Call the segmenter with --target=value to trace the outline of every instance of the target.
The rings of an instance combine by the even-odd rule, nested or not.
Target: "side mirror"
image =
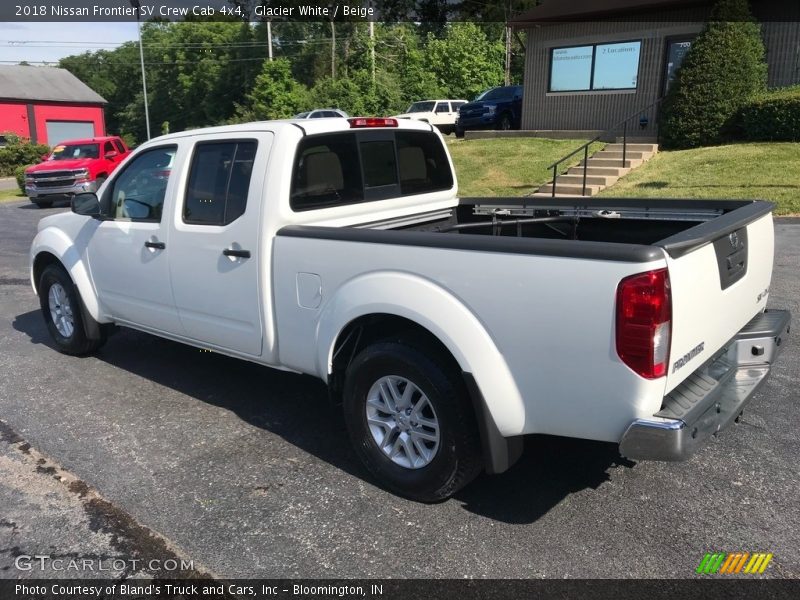
[[[94,193],[83,193],[74,195],[71,200],[71,209],[74,213],[85,216],[99,217],[101,213],[100,201]]]
[[[43,154],[40,159],[42,162],[47,161],[50,155],[48,154]]]
[[[105,154],[105,159],[108,160],[112,160],[117,157],[119,153],[116,151],[111,151]]]

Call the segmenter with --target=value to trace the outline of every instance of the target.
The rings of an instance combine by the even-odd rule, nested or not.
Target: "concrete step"
[[[620,157],[619,159],[597,158],[590,158],[587,162],[588,167],[596,167],[629,168],[627,169],[638,167],[644,162],[640,159],[632,160],[627,157],[624,166]],[[580,161],[579,165],[583,165],[585,161]]]
[[[591,158],[608,159],[623,159],[623,151],[610,151],[604,150],[594,154]],[[632,151],[629,149],[625,154],[625,158],[633,160],[648,160],[652,155],[652,153],[638,152]]]
[[[629,134],[627,137],[627,143],[636,143],[657,144],[658,140],[656,136],[634,136]],[[622,143],[625,137],[621,136],[616,136],[615,140],[617,144],[618,143]]]
[[[538,191],[526,197],[543,198],[550,198],[554,196],[549,192],[546,193]],[[580,194],[574,194],[556,193],[554,197],[557,198],[572,198],[581,197]]]
[[[581,196],[582,194],[582,186],[573,184],[562,184],[561,182],[557,182],[556,189],[557,194]],[[601,190],[604,186],[596,185],[586,185],[586,196],[590,196],[595,194]],[[552,184],[548,183],[539,188],[538,192],[548,194],[552,192]]]
[[[619,167],[590,167],[592,166],[586,168],[587,176],[602,176],[618,178],[628,173],[630,169]],[[571,167],[567,172],[568,175],[583,175],[583,167],[581,166]]]
[[[656,153],[658,150],[658,144],[632,143],[627,143],[627,151]],[[616,151],[621,152],[623,149],[623,143],[613,143],[611,144],[607,144],[604,148],[605,151]]]
[[[591,175],[587,172],[586,181],[587,186],[592,185],[607,186],[613,184],[618,178],[618,176],[609,176]],[[581,169],[579,174],[571,174],[559,175],[557,179],[557,183],[559,187],[563,184],[569,184],[581,186],[583,182],[583,174]]]

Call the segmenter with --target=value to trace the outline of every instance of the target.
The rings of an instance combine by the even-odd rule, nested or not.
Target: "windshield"
[[[299,119],[304,119],[309,117],[307,116],[311,113],[307,111],[308,112],[302,112],[297,114],[292,118]]]
[[[83,158],[94,159],[99,158],[99,146],[96,144],[73,144],[68,145],[60,145],[55,147],[49,160],[62,160],[85,159]]]
[[[511,92],[510,88],[499,87],[490,89],[478,95],[473,101],[486,101],[503,99],[507,98],[511,96]]]
[[[421,102],[416,102],[411,105],[406,112],[408,113],[423,112],[430,112],[433,110],[435,102],[431,101],[425,101]]]

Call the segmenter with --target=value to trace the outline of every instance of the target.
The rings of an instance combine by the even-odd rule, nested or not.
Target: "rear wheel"
[[[423,502],[441,501],[451,496],[475,478],[482,468],[479,434],[472,409],[468,402],[465,388],[448,360],[431,350],[420,350],[401,341],[378,342],[366,348],[354,359],[347,371],[344,392],[344,414],[351,440],[359,457],[370,472],[382,485],[399,494]]]
[[[31,200],[40,208],[48,208],[52,207],[54,201],[50,200],[41,200],[37,199],[35,200]]]
[[[455,128],[455,134],[458,139],[464,138],[465,133],[464,129],[461,128],[457,126]]]
[[[89,339],[86,335],[80,300],[77,290],[65,270],[60,265],[51,265],[45,268],[39,281],[38,289],[41,309],[48,329],[59,351],[72,355],[83,355],[94,351],[105,343],[104,335],[99,339]]]
[[[507,131],[512,129],[512,124],[510,115],[504,113],[501,117],[499,122],[498,129],[500,130]]]

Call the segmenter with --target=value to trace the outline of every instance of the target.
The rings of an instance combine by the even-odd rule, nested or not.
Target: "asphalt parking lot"
[[[170,551],[218,577],[465,577],[522,578],[691,577],[706,551],[772,552],[775,556],[766,576],[800,578],[800,403],[800,345],[794,335],[767,383],[738,424],[687,463],[635,463],[619,457],[614,445],[552,438],[529,438],[522,461],[502,476],[483,477],[449,501],[435,505],[415,504],[376,488],[351,452],[339,412],[327,404],[324,387],[313,379],[272,370],[124,329],[92,358],[73,358],[53,351],[28,280],[27,252],[39,218],[66,208],[40,210],[22,202],[0,203],[0,418],[6,425],[5,443],[30,447],[91,488],[123,519],[156,533]],[[52,522],[45,512],[30,511],[12,523],[8,516],[20,487],[20,470],[0,468],[0,577],[14,577],[13,558],[20,553],[57,552],[70,527],[85,527],[100,535],[91,518]],[[777,223],[776,261],[770,303],[800,315],[800,223]],[[28,505],[41,493],[42,505],[55,503],[59,492],[41,480],[25,489]],[[98,551],[124,556],[127,549],[96,539]],[[89,511],[75,502],[64,510]]]

